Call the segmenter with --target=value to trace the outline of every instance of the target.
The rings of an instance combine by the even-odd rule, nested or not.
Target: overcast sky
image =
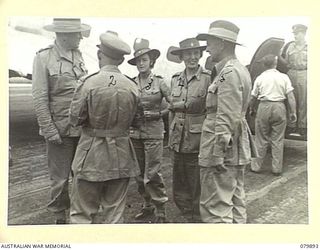
[[[292,25],[299,23],[309,25],[309,19],[306,17],[241,17],[235,18],[211,17],[209,18],[100,18],[81,18],[83,23],[89,24],[92,28],[90,37],[83,39],[80,48],[83,53],[87,66],[90,72],[95,72],[98,68],[96,60],[96,49],[95,45],[99,43],[99,35],[103,32],[110,30],[118,32],[119,36],[124,40],[132,47],[135,38],[140,37],[150,40],[150,48],[155,48],[161,50],[161,55],[156,64],[154,70],[155,73],[162,75],[169,80],[172,74],[183,69],[185,65],[168,62],[166,58],[166,53],[169,46],[178,46],[180,41],[186,38],[193,37],[200,33],[207,32],[211,22],[220,19],[225,19],[233,22],[239,26],[240,30],[238,38],[238,42],[245,46],[237,46],[236,53],[240,61],[245,65],[249,64],[255,51],[263,41],[271,37],[283,38],[287,42],[293,40],[292,29]],[[52,23],[52,17],[12,17],[9,19],[8,40],[9,49],[8,53],[9,61],[9,66],[19,68],[24,73],[29,73],[32,68],[32,61],[36,51],[51,43],[54,37],[52,33],[45,32],[42,28],[43,25]],[[134,66],[129,65],[126,61],[132,58],[132,53],[130,56],[126,56],[126,60],[120,68],[126,74],[133,77],[138,73]],[[23,32],[18,32],[12,28],[19,26],[39,30],[44,36],[30,34]],[[208,55],[206,52],[201,61],[202,65]],[[206,42],[201,42],[204,46]]]

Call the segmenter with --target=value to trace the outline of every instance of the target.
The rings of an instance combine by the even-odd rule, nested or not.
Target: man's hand
[[[59,134],[56,134],[48,138],[47,137],[47,141],[50,143],[57,144],[62,144],[62,142],[61,138]]]
[[[292,123],[293,123],[297,121],[297,118],[296,113],[290,113],[289,118]]]

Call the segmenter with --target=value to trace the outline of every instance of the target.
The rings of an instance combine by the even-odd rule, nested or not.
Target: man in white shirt
[[[288,106],[289,118],[291,122],[295,122],[297,118],[296,115],[296,104],[293,92],[293,88],[290,80],[288,76],[276,70],[277,64],[277,56],[268,54],[260,60],[266,69],[262,74],[258,76],[254,83],[254,86],[251,94],[252,98],[250,105],[253,110],[259,100],[255,125],[256,137],[256,144],[258,151],[258,157],[254,159],[251,164],[251,171],[260,173],[263,161],[266,155],[268,144],[271,143],[272,161],[272,173],[277,176],[282,175],[283,147],[284,137],[287,121],[287,113],[285,101],[288,100]]]

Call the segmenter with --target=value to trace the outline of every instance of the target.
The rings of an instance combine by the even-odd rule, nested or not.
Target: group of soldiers
[[[100,35],[100,44],[96,46],[100,71],[89,76],[79,48],[81,38],[89,36],[91,27],[77,18],[54,18],[53,23],[44,27],[48,31],[55,32],[56,38],[54,44],[38,52],[34,60],[33,71],[33,99],[41,135],[45,137],[51,188],[51,199],[47,208],[54,213],[57,224],[74,223],[94,223],[97,213],[103,209],[103,223],[122,223],[130,180],[134,177],[144,201],[141,211],[134,217],[137,221],[152,217],[152,223],[167,223],[165,204],[168,198],[161,172],[164,131],[163,115],[169,115],[169,144],[173,169],[172,182],[174,202],[188,222],[227,223],[246,223],[246,212],[244,182],[245,167],[256,157],[263,158],[264,149],[256,148],[246,118],[252,95],[263,104],[258,107],[258,117],[267,115],[265,108],[271,115],[276,108],[286,124],[286,108],[283,101],[289,97],[291,122],[295,122],[296,116],[290,80],[280,76],[273,81],[284,81],[281,86],[267,89],[276,99],[269,99],[261,86],[273,76],[261,78],[258,88],[254,84],[253,93],[250,74],[235,56],[239,27],[225,19],[211,22],[208,32],[181,41],[178,47],[170,50],[170,54],[185,65],[184,71],[172,75],[170,88],[161,76],[155,74],[151,71],[160,55],[160,50],[150,48],[148,39],[137,38],[133,44],[134,55],[127,63],[137,67],[139,74],[133,79],[120,72],[118,66],[124,62],[124,56],[132,54],[130,46],[120,38],[116,32],[108,31]],[[205,50],[209,53],[214,64],[213,70],[207,70],[198,64]],[[269,55],[261,61],[275,72],[276,57]],[[70,172],[72,176],[71,198],[69,197],[68,188]],[[163,109],[163,98],[169,104]],[[199,41],[206,41],[207,46],[201,46]],[[258,168],[251,168],[258,173]],[[283,126],[278,133],[282,133]]]

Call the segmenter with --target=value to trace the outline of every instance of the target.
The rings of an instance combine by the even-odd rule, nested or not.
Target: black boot
[[[154,209],[155,211],[154,207],[150,206],[146,206],[148,207],[143,207],[142,209],[135,217],[136,220],[149,220],[153,215],[154,217]]]

